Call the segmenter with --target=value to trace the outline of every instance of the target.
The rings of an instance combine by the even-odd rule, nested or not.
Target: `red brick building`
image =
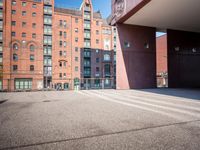
[[[114,87],[115,71],[115,63],[114,58],[115,54],[114,50],[116,46],[116,36],[114,28],[108,25],[106,20],[102,18],[100,12],[94,12],[91,1],[89,0],[84,0],[80,8],[81,9],[54,8],[54,0],[0,0],[0,90],[10,91],[25,90],[40,90],[44,88],[67,89],[74,89],[74,86],[85,88],[97,88],[101,86],[110,87]]]

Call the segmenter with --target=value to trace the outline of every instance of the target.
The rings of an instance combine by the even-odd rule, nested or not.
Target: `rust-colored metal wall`
[[[118,34],[119,40],[118,38],[117,45],[117,89],[130,89],[151,88],[155,88],[156,86],[156,39],[155,32],[156,32],[155,28],[151,28],[138,26],[119,24],[117,24]]]

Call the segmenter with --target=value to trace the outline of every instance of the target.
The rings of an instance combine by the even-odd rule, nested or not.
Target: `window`
[[[52,24],[52,16],[49,16],[45,15],[44,18],[44,24]]]
[[[149,43],[145,43],[144,46],[144,48],[149,49]]]
[[[99,67],[96,67],[96,72],[98,73],[100,71]]]
[[[65,74],[64,72],[63,77],[66,78],[66,73]]]
[[[0,45],[0,52],[4,51],[3,50],[3,47],[1,43]]]
[[[51,45],[52,43],[52,36],[44,36],[44,44]]]
[[[110,61],[110,55],[108,54],[104,54],[104,61]]]
[[[36,34],[34,32],[32,35],[32,38],[36,38]]]
[[[36,28],[36,23],[32,23],[32,28]]]
[[[111,35],[111,32],[113,32],[109,29],[103,29],[102,32],[104,34]]]
[[[15,42],[15,44],[13,44],[13,50],[18,50],[18,46]]]
[[[59,62],[59,66],[62,67],[62,62]]]
[[[76,42],[78,42],[78,38],[76,36],[75,41]]]
[[[18,61],[18,55],[17,54],[13,54],[13,59],[14,61]]]
[[[18,90],[23,90],[32,89],[32,79],[15,79],[15,89]]]
[[[107,63],[104,67],[105,71],[104,69],[105,75],[107,74],[108,76],[110,73],[110,65],[108,64]]]
[[[62,41],[59,42],[60,47],[62,47]]]
[[[52,27],[48,25],[44,25],[44,34],[46,34],[51,35],[52,33]]]
[[[68,33],[64,32],[64,38],[67,38],[67,34]]]
[[[62,73],[59,73],[59,78],[62,79]]]
[[[84,21],[84,28],[86,29],[90,29],[90,23],[92,22],[85,20]]]
[[[75,51],[78,52],[78,47],[75,47]]]
[[[16,5],[16,1],[14,0],[12,0],[12,4],[13,6]]]
[[[63,43],[64,48],[65,47],[67,46],[67,42],[65,40]]]
[[[63,24],[65,29],[67,26],[66,20],[64,20]]]
[[[76,72],[78,72],[78,66],[76,66],[75,69]]]
[[[34,71],[34,65],[30,65],[30,71]]]
[[[32,14],[32,17],[36,17],[36,13],[34,11]]]
[[[99,63],[99,58],[96,58],[96,63]]]
[[[1,30],[0,35],[0,40],[3,40],[3,32]]]
[[[66,51],[64,51],[63,54],[63,56],[66,56]]]
[[[49,66],[53,65],[52,64],[52,61],[51,56],[45,56],[44,59],[44,65]]]
[[[78,62],[78,57],[75,57],[75,61]]]
[[[26,37],[26,33],[23,32],[22,35],[22,37]]]
[[[99,30],[96,30],[96,34],[99,35]]]
[[[13,71],[17,71],[18,70],[18,66],[17,65],[13,65]]]
[[[12,37],[15,37],[17,35],[15,34],[17,33],[13,32],[11,33]]]
[[[26,27],[26,22],[22,22],[22,27]]]
[[[48,46],[44,46],[44,54],[47,55],[51,55],[52,51],[52,47]]]
[[[46,76],[51,76],[52,74],[52,67],[46,67],[45,65],[44,70],[45,77]]]
[[[12,26],[16,26],[16,21],[12,21],[11,25],[12,23]]]
[[[25,7],[26,6],[26,2],[22,2],[22,6]]]
[[[34,55],[30,55],[30,61],[34,61]]]
[[[63,24],[62,20],[61,19],[59,22],[60,26],[61,28]]]
[[[126,48],[130,48],[130,43],[128,42],[124,42],[124,47]]]
[[[75,28],[75,32],[78,33],[78,28]]]
[[[78,23],[78,18],[75,18],[75,23]]]
[[[59,55],[62,56],[62,51],[59,51]]]
[[[62,35],[62,31],[60,31],[59,34],[60,38]]]
[[[3,87],[2,80],[0,80],[0,90],[4,89],[1,87]]]
[[[16,14],[16,10],[12,10],[11,12],[14,16]]]
[[[52,12],[52,6],[44,6],[44,14],[50,14],[51,16]]]
[[[96,40],[96,44],[99,44],[99,40],[97,38]]]
[[[37,6],[38,5],[34,4],[33,3],[32,8],[37,8]]]
[[[26,16],[26,11],[22,11],[22,16]]]
[[[35,50],[35,46],[34,45],[30,45],[30,51],[34,51]]]
[[[64,66],[65,68],[66,66],[66,62],[65,60],[63,64]]]

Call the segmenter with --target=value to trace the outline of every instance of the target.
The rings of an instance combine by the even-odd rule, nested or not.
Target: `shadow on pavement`
[[[200,89],[181,89],[165,88],[159,88],[155,89],[147,89],[137,90],[140,91],[147,92],[156,94],[160,94],[169,96],[173,96],[185,98],[196,100],[199,100],[200,102]]]

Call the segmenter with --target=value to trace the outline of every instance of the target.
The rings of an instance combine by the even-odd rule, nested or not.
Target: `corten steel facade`
[[[199,30],[200,20],[198,19],[199,9],[197,6],[200,2],[195,0],[182,2],[178,0],[176,1],[136,0],[112,0],[112,15],[110,23],[116,26],[118,32],[117,51],[117,89],[151,88],[156,87],[156,75],[162,74],[164,77],[168,76],[168,87],[177,88],[193,88],[200,87],[200,72],[197,67],[200,63],[200,44],[199,46],[200,38],[200,28]],[[157,53],[156,50],[156,31],[165,31],[167,35],[157,39]],[[174,9],[166,9],[171,7]],[[157,65],[156,62],[156,56],[157,58]],[[165,6],[162,9],[161,6]]]
[[[93,12],[92,4],[91,1],[84,0],[79,10],[78,9],[56,8],[54,6],[54,0],[12,0],[8,1],[2,0],[0,2],[0,57],[0,90],[10,91],[23,90],[42,90],[43,88],[66,89],[73,89],[78,86],[98,86],[102,81],[106,82],[110,78],[115,78],[115,65],[114,56],[115,42],[116,36],[114,28],[108,25],[106,20],[102,18],[100,12]]]

